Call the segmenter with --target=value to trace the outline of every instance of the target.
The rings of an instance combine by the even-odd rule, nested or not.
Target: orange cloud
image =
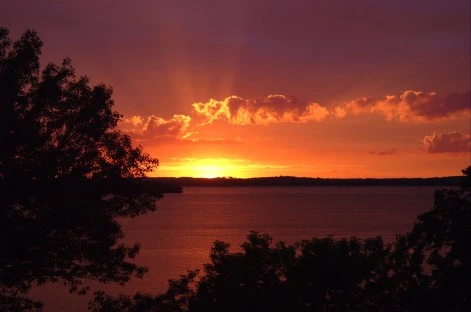
[[[327,117],[330,113],[326,108],[316,103],[308,103],[302,102],[294,97],[289,97],[282,95],[270,95],[265,98],[254,100],[246,100],[236,96],[230,96],[221,101],[211,99],[205,103],[194,103],[193,108],[194,112],[205,117],[206,122],[211,123],[217,120],[223,120],[227,121],[231,124],[242,125],[264,125],[281,122],[296,122],[321,121]]]
[[[214,138],[204,139],[194,139],[186,140],[186,142],[191,143],[203,144],[210,145],[215,145],[224,144],[228,145],[241,144],[248,143],[248,141],[246,140],[241,139],[240,137],[236,137],[235,139]]]
[[[423,142],[426,152],[431,153],[450,153],[471,152],[471,135],[457,132],[453,132],[443,133],[435,132],[431,135],[424,136]]]
[[[128,118],[124,118],[121,122],[120,127],[122,131],[133,134],[136,138],[141,140],[150,139],[155,139],[161,137],[188,138],[192,133],[188,131],[191,120],[191,116],[181,115],[175,115],[169,119],[162,118],[151,115],[145,120],[140,116],[133,116]]]
[[[384,115],[388,121],[397,119],[402,122],[413,121],[428,121],[449,118],[461,113],[470,111],[470,93],[451,94],[446,96],[441,96],[434,92],[429,93],[409,90],[404,92],[400,95],[389,95],[378,99],[370,97],[365,97],[356,99],[344,105],[338,106],[334,109],[338,117],[343,117],[347,111],[355,115],[367,112],[373,113],[378,112]]]
[[[382,151],[370,150],[369,153],[370,155],[383,156],[392,155],[397,153],[398,152],[394,149],[390,149],[388,150],[380,150]]]

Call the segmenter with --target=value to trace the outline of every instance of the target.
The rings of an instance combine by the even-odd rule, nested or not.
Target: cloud
[[[334,110],[334,115],[339,118],[341,118],[345,117],[347,113],[345,109],[341,107],[335,107]]]
[[[174,115],[173,118],[167,120],[159,117],[153,116],[149,116],[145,125],[143,131],[146,136],[155,137],[168,135],[178,137],[187,135],[186,130],[188,129],[191,117],[184,115]]]
[[[327,117],[330,113],[327,109],[316,103],[310,103],[302,102],[296,98],[278,94],[276,95],[270,95],[262,99],[248,100],[235,96],[228,97],[221,101],[212,99],[205,103],[194,103],[193,108],[194,112],[205,117],[207,122],[211,123],[217,120],[223,120],[227,121],[231,124],[242,125],[264,125],[282,122],[298,122],[321,121]]]
[[[188,138],[193,133],[188,131],[191,120],[191,116],[181,115],[173,115],[171,119],[166,119],[152,115],[145,120],[142,116],[132,116],[128,118],[124,118],[121,122],[120,127],[123,132],[131,133],[138,139],[155,139],[161,137]]]
[[[141,116],[132,116],[128,118],[124,118],[123,121],[124,123],[128,123],[135,127],[137,127],[143,124],[144,120]]]
[[[355,115],[367,112],[371,113],[378,112],[384,115],[388,121],[397,119],[402,122],[413,121],[428,121],[449,118],[470,110],[470,93],[459,93],[442,96],[434,92],[429,93],[409,90],[399,95],[390,95],[380,98],[367,97],[359,98],[342,105],[335,108],[335,116],[342,117],[346,115],[342,113],[350,112]]]
[[[131,134],[136,141],[157,140],[176,140],[182,144],[215,145],[225,145],[244,144],[248,142],[248,141],[239,137],[231,138],[216,137],[210,138],[195,138],[199,131],[189,131],[190,128],[194,129],[191,124],[192,120],[190,116],[184,115],[174,115],[171,119],[166,119],[152,115],[146,118],[139,116],[133,116],[121,119],[120,130],[128,134]]]
[[[390,150],[378,151],[373,150],[369,151],[370,156],[371,155],[384,156],[396,154],[397,151],[394,149],[388,149]]]
[[[166,169],[171,169],[172,166],[174,170],[175,169],[188,169],[188,167],[193,167],[193,169],[203,169],[209,166],[216,167],[220,167],[224,170],[228,170],[235,169],[240,170],[263,169],[284,169],[291,168],[292,166],[270,163],[262,163],[254,162],[248,159],[234,158],[206,158],[184,157],[171,157],[166,164]]]
[[[301,101],[297,98],[278,94],[268,96],[261,99],[247,100],[237,96],[231,96],[221,100],[211,99],[205,103],[201,102],[193,104],[193,110],[196,114],[205,118],[205,123],[212,123],[217,120],[223,120],[236,125],[264,125],[282,122],[295,122],[322,121],[329,116],[334,116],[338,118],[343,118],[348,115],[357,115],[363,113],[378,113],[385,116],[388,121],[397,120],[402,122],[417,121],[426,121],[441,120],[455,117],[461,114],[470,112],[470,93],[458,93],[441,96],[434,92],[426,92],[409,90],[397,95],[388,95],[379,98],[369,97],[362,97],[332,108],[328,108],[317,103]]]
[[[423,142],[426,153],[452,153],[471,152],[471,138],[470,134],[466,134],[458,132],[453,132],[443,133],[435,132],[431,135],[424,136]]]
[[[290,97],[280,94],[270,95],[264,98],[249,100],[236,96],[230,96],[222,100],[211,99],[205,103],[201,102],[192,104],[193,112],[200,121],[202,117],[204,122],[197,124],[189,115],[177,114],[168,119],[151,115],[147,117],[139,116],[133,116],[122,119],[120,123],[120,128],[123,132],[131,134],[138,141],[161,139],[174,139],[191,143],[206,144],[237,144],[244,143],[240,138],[230,139],[219,137],[197,137],[199,127],[207,126],[218,120],[226,121],[230,125],[267,125],[277,123],[303,123],[311,121],[321,122],[328,117],[335,118],[344,118],[348,115],[369,114],[381,113],[388,120],[398,120],[402,122],[413,121],[419,121],[442,120],[470,113],[469,98],[471,93],[459,93],[441,96],[433,92],[429,93],[409,90],[399,95],[389,95],[380,98],[366,97],[359,98],[335,107],[326,107],[314,102],[305,102],[296,97]],[[378,152],[374,151],[369,154],[380,155],[388,155],[394,153],[389,151]]]

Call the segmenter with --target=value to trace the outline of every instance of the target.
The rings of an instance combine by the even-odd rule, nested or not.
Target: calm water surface
[[[218,239],[230,243],[233,251],[237,250],[250,231],[266,232],[273,236],[274,241],[282,240],[291,243],[316,236],[350,237],[355,236],[364,238],[381,235],[388,241],[393,240],[396,234],[408,232],[418,215],[433,208],[433,194],[437,187],[186,187],[183,194],[168,194],[158,202],[156,211],[134,219],[122,221],[127,243],[141,242],[142,248],[136,259],[137,263],[148,267],[149,271],[142,280],[134,280],[123,287],[111,285],[104,289],[111,293],[126,293],[130,294],[140,291],[151,293],[163,292],[166,288],[168,279],[177,277],[188,270],[201,268],[208,260],[208,255],[213,242]],[[34,290],[33,295],[45,301],[47,311],[86,311],[86,298],[68,294],[66,289],[60,286],[50,285]]]

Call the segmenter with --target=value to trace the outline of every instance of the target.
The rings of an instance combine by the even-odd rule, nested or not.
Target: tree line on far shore
[[[162,183],[165,185],[173,185],[182,187],[189,186],[235,186],[240,187],[263,186],[458,186],[461,176],[422,178],[315,178],[303,177],[281,176],[275,177],[241,178],[224,177],[212,178],[176,177],[168,177],[146,178],[150,181],[154,181]]]

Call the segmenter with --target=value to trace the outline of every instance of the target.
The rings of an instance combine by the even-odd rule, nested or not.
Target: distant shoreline
[[[253,187],[262,186],[266,187],[277,186],[458,186],[463,177],[459,176],[442,177],[424,178],[351,178],[347,179],[333,178],[305,178],[286,176],[278,177],[244,178],[202,178],[180,177],[159,177],[147,178],[149,182],[160,183],[161,185],[172,186],[175,191],[179,188],[192,186],[211,187],[221,186],[224,187]]]

